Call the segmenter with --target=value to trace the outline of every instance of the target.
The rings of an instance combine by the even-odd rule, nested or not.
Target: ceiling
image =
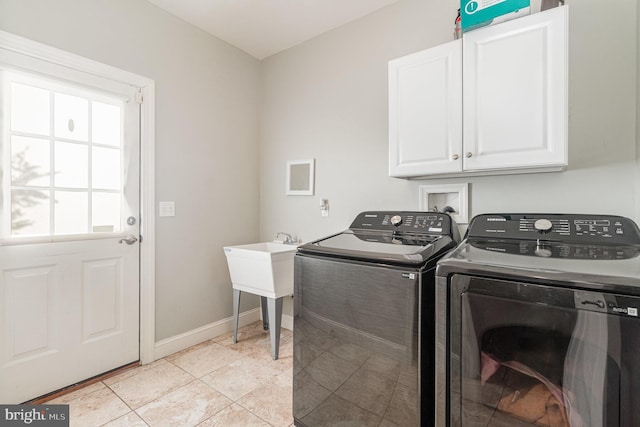
[[[152,3],[172,14],[237,47],[258,59],[262,59],[303,42],[323,33],[364,16],[399,0],[148,0]]]

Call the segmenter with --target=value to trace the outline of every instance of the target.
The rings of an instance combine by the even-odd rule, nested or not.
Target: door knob
[[[467,159],[468,158],[472,157],[473,154],[471,152],[467,152],[466,155]]]
[[[119,243],[122,244],[123,242],[127,244],[127,245],[131,245],[138,241],[137,237],[132,234],[131,234],[124,238],[119,240]]]
[[[459,156],[458,154],[453,154],[452,156],[452,160],[458,160]]]

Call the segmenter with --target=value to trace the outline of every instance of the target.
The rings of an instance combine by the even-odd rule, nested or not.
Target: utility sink
[[[283,296],[293,295],[294,257],[297,249],[297,245],[272,242],[264,242],[252,244],[224,247],[233,288],[233,342],[238,343],[237,333],[239,322],[239,311],[241,292],[247,292],[261,296],[262,317],[264,329],[270,331],[271,350],[273,360],[278,359],[282,312]]]
[[[232,283],[234,289],[270,298],[277,298],[293,294],[293,261],[298,245],[294,245],[272,242],[261,242],[252,244],[224,247]]]

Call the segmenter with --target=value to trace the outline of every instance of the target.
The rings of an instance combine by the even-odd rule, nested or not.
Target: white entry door
[[[29,58],[16,69],[12,57],[0,57],[0,157],[2,170],[0,216],[0,403],[20,403],[132,362],[139,360],[139,168],[140,106],[136,101],[136,89],[130,86],[56,68],[38,70],[38,74],[22,71],[33,66]]]

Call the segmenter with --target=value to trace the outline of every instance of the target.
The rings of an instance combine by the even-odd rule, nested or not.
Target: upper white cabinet
[[[465,33],[463,38],[464,66],[463,76],[464,100],[463,112],[464,130],[465,170],[480,170],[510,168],[516,169],[534,167],[567,166],[567,7],[561,7],[482,29]]]
[[[413,177],[432,175],[482,174],[560,170],[567,166],[567,7],[559,7],[525,17],[464,33],[461,50],[457,41],[389,62],[390,176]],[[461,72],[455,72],[438,63],[456,66],[455,54],[462,58]],[[454,118],[456,110],[462,117]]]
[[[458,40],[394,60],[389,63],[389,141],[390,176],[408,177],[430,173],[448,173],[462,170],[461,150],[462,142],[462,40]]]

